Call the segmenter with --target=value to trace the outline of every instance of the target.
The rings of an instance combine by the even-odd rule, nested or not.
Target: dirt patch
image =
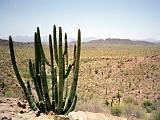
[[[43,114],[39,114],[41,115],[37,117],[35,113],[36,112],[34,112],[30,110],[28,105],[26,101],[25,100],[23,101],[16,98],[9,98],[4,97],[0,98],[0,120],[127,120],[126,118],[113,116],[108,114],[97,113],[87,112],[80,111],[68,113],[70,114],[67,116],[59,115],[55,115],[55,114],[51,112],[47,115]]]

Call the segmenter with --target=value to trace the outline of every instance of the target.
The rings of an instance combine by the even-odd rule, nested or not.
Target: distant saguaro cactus
[[[76,104],[77,98],[76,90],[77,86],[79,67],[80,58],[81,44],[81,33],[79,28],[78,32],[78,36],[77,43],[74,48],[74,59],[72,64],[68,64],[68,50],[67,35],[65,32],[65,40],[64,49],[63,51],[62,38],[62,30],[60,26],[59,29],[59,41],[57,41],[56,27],[54,24],[53,28],[53,45],[52,42],[52,36],[50,35],[49,34],[49,38],[50,61],[48,61],[45,55],[42,45],[41,41],[40,30],[37,26],[37,30],[34,35],[35,60],[33,62],[30,58],[29,61],[29,71],[34,83],[35,89],[37,93],[38,98],[37,102],[32,95],[32,90],[29,82],[27,82],[27,87],[25,84],[19,72],[16,62],[15,54],[14,53],[13,42],[11,36],[9,36],[9,44],[11,59],[15,74],[19,83],[22,88],[28,102],[32,110],[36,111],[37,109],[41,112],[48,113],[46,112],[52,111],[56,113],[57,114],[66,114],[71,111],[74,110]],[[48,84],[47,82],[46,65],[50,66],[51,71],[52,89],[52,94],[50,97],[49,94]],[[72,89],[68,90],[68,77],[70,73],[71,70],[73,70],[73,80],[71,84],[71,88]],[[70,91],[70,93],[67,92]]]

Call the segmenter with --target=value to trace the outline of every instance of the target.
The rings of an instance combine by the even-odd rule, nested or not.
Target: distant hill
[[[152,42],[156,43],[160,43],[160,40],[152,38],[148,38],[143,40],[144,41]]]
[[[108,39],[104,39],[92,40],[87,42],[83,42],[84,46],[92,46],[92,47],[96,46],[100,46],[113,45],[144,45],[145,46],[156,45],[156,43],[149,42],[145,41],[134,41],[129,39],[125,39],[111,38],[106,38]]]
[[[15,45],[21,46],[22,45],[26,45],[24,46],[28,45],[29,46],[33,44],[33,42],[16,42],[14,41],[12,42],[17,44]],[[0,46],[8,46],[9,42],[9,41],[4,39],[0,39]]]
[[[8,45],[8,40],[0,39],[0,46],[3,45]]]
[[[33,42],[34,40],[34,36],[13,36],[13,40],[17,42]]]
[[[129,39],[125,39],[111,38],[106,38],[108,39],[103,39],[91,40],[86,42],[82,42],[82,45],[86,47],[93,47],[100,46],[104,47],[102,46],[113,45],[140,45],[147,46],[156,45],[160,45],[160,43],[156,43],[144,41],[134,41]],[[30,45],[34,43],[32,42],[17,42],[16,40],[16,44],[19,45]],[[8,45],[8,40],[0,39],[0,45]],[[77,41],[73,41],[68,44],[72,45],[76,43],[76,42]]]

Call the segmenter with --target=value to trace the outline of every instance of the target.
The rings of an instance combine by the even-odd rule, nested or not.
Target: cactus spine
[[[67,35],[65,32],[65,37],[64,50],[63,52],[62,35],[62,29],[63,28],[59,27],[59,36],[58,41],[57,43],[56,27],[54,24],[53,29],[53,40],[51,35],[49,35],[49,43],[50,57],[50,61],[48,61],[45,55],[42,45],[41,41],[40,30],[38,26],[34,36],[34,37],[35,59],[33,63],[31,59],[29,59],[29,71],[35,87],[36,93],[37,91],[38,101],[34,100],[34,98],[32,95],[32,90],[30,85],[28,81],[27,84],[27,88],[25,85],[20,75],[18,68],[16,64],[16,61],[14,53],[13,44],[11,36],[9,38],[9,45],[12,64],[18,81],[22,88],[32,110],[38,110],[45,113],[51,111],[55,112],[57,114],[66,114],[71,111],[74,110],[76,103],[77,99],[76,90],[78,78],[79,66],[80,57],[81,45],[81,33],[79,29],[78,32],[78,36],[77,45],[75,45],[74,49],[73,62],[72,64],[68,64],[68,50]],[[53,95],[49,96],[48,80],[49,80],[46,73],[46,66],[47,64],[50,68],[51,72],[52,90],[52,94]],[[70,93],[68,93],[68,86],[69,88],[68,81],[68,77],[72,69],[73,69],[73,80],[71,86]]]

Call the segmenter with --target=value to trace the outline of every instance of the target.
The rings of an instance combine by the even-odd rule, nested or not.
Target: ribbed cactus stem
[[[45,104],[46,106],[46,110],[49,111],[51,110],[51,104],[49,96],[48,86],[46,73],[45,62],[44,58],[42,57],[43,58],[42,61],[42,74],[41,72],[42,76],[42,80],[43,78],[42,85],[42,89],[44,97]]]
[[[22,88],[27,100],[28,101],[30,106],[32,110],[36,111],[37,109],[37,107],[34,101],[34,100],[30,94],[23,81],[20,75],[16,62],[14,51],[12,38],[13,37],[9,36],[9,46],[10,50],[11,60],[13,67],[15,73],[18,81],[20,85]]]
[[[55,73],[54,63],[53,54],[53,48],[52,41],[52,37],[53,36],[49,35],[49,45],[50,55],[50,59],[51,67],[50,65],[51,72],[52,86],[52,111],[56,112],[55,111],[55,79],[56,81],[55,76],[56,78]]]
[[[68,46],[67,37],[67,33],[65,33],[65,37],[64,38],[65,42],[64,49],[64,55],[65,59],[64,64],[65,62],[65,68],[69,68],[68,67]],[[67,69],[66,70],[65,72],[67,72]]]
[[[54,67],[53,54],[53,50],[52,41],[52,37],[50,33],[49,38],[49,46],[50,54],[50,58],[51,68],[53,68]],[[51,69],[51,73],[53,73],[53,70]]]
[[[74,102],[73,101],[75,97],[76,93],[77,84],[78,78],[79,66],[80,58],[81,44],[81,33],[79,28],[78,32],[78,36],[77,45],[75,56],[75,61],[73,75],[74,73],[73,80],[71,88],[70,93],[67,103],[67,104],[64,110],[65,113],[68,111]]]
[[[47,79],[46,70],[45,63],[47,63],[45,55],[43,49],[41,41],[40,32],[39,28],[37,26],[37,36],[38,46],[40,50],[41,56],[40,63],[41,61],[40,68],[40,74],[42,81],[41,79],[42,90],[44,101],[46,109],[46,111],[50,111],[51,109],[51,104],[49,96],[48,86]]]
[[[27,81],[27,88],[30,95],[32,95],[31,86],[30,85],[30,81]]]
[[[33,64],[30,58],[29,61],[29,70],[31,77],[33,80],[36,91],[39,99],[39,101],[43,101],[43,97],[41,93],[41,91],[39,87],[38,83],[34,70]]]
[[[65,42],[64,47],[64,55],[65,59],[64,64],[65,71],[64,72],[64,77],[63,77],[65,81],[65,90],[64,88],[65,92],[64,95],[65,93],[64,98],[64,102],[66,102],[66,100],[68,93],[68,78],[67,78],[69,74],[70,70],[68,70],[71,69],[72,66],[70,66],[70,68],[68,66],[68,48],[67,37],[67,33],[65,33],[65,37],[64,38]]]
[[[64,72],[63,74],[63,68],[64,68],[63,64],[64,60],[63,62],[62,48],[62,30],[60,26],[59,28],[59,60],[58,64],[59,70],[59,87],[58,92],[59,90],[58,99],[58,111],[56,111],[60,114],[62,112],[63,108],[63,96],[64,82],[63,76]]]
[[[74,76],[74,80],[72,80],[77,82],[78,78],[79,66],[80,58],[81,44],[81,33],[79,28],[78,30],[78,38],[77,43],[76,56],[75,60],[76,59],[75,61],[75,65]]]
[[[65,33],[65,37],[64,38],[65,42],[64,49],[64,54],[66,57],[67,58],[68,58],[68,49],[67,37],[67,33]],[[66,58],[66,62],[68,62],[68,59],[67,60]]]
[[[76,47],[76,44],[74,45],[74,53],[73,53],[73,59],[74,61],[73,61],[73,65],[75,65],[75,61],[76,61],[76,48],[78,48]],[[76,67],[74,66],[74,67]],[[73,70],[73,71],[75,71]],[[75,73],[73,72],[73,73]]]
[[[45,63],[50,66],[50,65],[44,53],[43,47],[42,46],[41,39],[40,30],[38,26],[37,28],[37,39],[39,44],[40,52],[41,50],[41,55],[44,59]]]
[[[54,69],[55,73],[55,77],[56,75],[55,80],[55,84],[53,89],[54,91],[55,96],[54,94],[55,99],[54,97],[55,101],[55,110],[57,113],[59,106],[58,108],[59,104],[58,106],[59,102],[58,103],[59,99],[58,96],[59,98],[59,91],[58,87],[59,87],[57,80],[57,69],[56,68]],[[54,25],[53,28],[53,41],[54,51],[54,55],[55,61],[58,67],[59,62],[58,61],[58,53],[57,42],[57,38],[56,25]]]
[[[64,76],[64,79],[68,78],[69,75],[72,68],[73,64],[70,64],[66,70],[66,72]]]
[[[56,26],[54,24],[53,29],[53,38],[54,52],[55,60],[58,66],[58,53],[57,48],[58,50],[57,45],[57,39],[56,30]]]
[[[58,106],[58,90],[57,77],[57,69],[56,68],[54,69],[55,73],[55,83],[54,90],[55,96],[54,94],[55,99],[54,97],[55,101],[55,112],[57,112]]]
[[[75,109],[77,101],[77,96],[76,94],[71,105],[69,109],[67,109],[69,110],[64,113],[65,114],[67,114]]]
[[[35,74],[36,80],[38,84],[39,89],[41,93],[41,97],[43,95],[42,90],[41,80],[40,73],[41,59],[41,51],[39,45],[39,43],[37,42],[39,42],[37,37],[37,33],[35,32],[34,38],[34,42],[35,54]],[[40,98],[40,95],[38,92],[39,96]]]

